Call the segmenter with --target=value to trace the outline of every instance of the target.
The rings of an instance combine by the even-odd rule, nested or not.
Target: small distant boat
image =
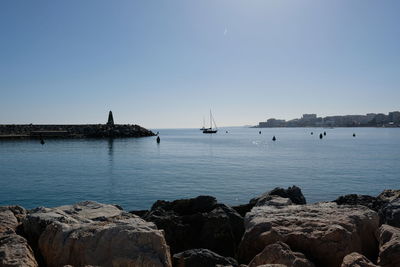
[[[202,131],[207,130],[205,129],[209,129],[205,127],[205,119],[203,116],[203,127],[199,129]]]
[[[206,134],[210,134],[217,133],[218,129],[217,130],[217,126],[212,116],[211,109],[210,112],[210,128],[207,128],[203,130],[203,133]],[[213,129],[213,123],[215,127]]]

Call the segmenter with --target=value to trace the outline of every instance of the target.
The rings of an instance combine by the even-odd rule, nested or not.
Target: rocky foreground
[[[232,207],[217,202],[216,198],[209,196],[201,196],[191,199],[183,199],[172,201],[156,201],[149,211],[125,211],[116,205],[103,204],[91,201],[53,208],[41,207],[28,211],[18,206],[10,206],[0,207],[0,267],[23,266],[33,267],[40,266],[121,266],[170,267],[254,266],[334,267],[338,266],[347,267],[400,267],[400,190],[386,190],[376,197],[361,195],[345,195],[332,202],[307,204],[300,188],[294,186],[287,189],[277,188],[249,201],[248,204]]]

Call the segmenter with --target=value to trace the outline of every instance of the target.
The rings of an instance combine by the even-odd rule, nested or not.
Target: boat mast
[[[211,108],[210,111],[210,128],[212,131],[212,119]]]

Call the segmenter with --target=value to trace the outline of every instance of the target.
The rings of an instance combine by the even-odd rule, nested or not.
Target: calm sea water
[[[295,184],[301,187],[308,202],[332,200],[341,195],[351,193],[376,195],[386,188],[400,188],[400,129],[376,128],[338,128],[332,129],[286,128],[261,129],[262,135],[258,133],[259,129],[243,128],[223,128],[215,135],[204,135],[197,129],[180,129],[160,130],[161,142],[158,146],[154,137],[134,139],[96,140],[47,140],[45,145],[40,145],[38,141],[0,141],[0,205],[18,204],[28,208],[39,206],[54,206],[73,203],[84,200],[93,200],[105,203],[116,203],[129,210],[136,209],[147,209],[158,199],[171,200],[202,195],[213,195],[221,202],[229,204],[247,203],[250,198],[278,186],[285,187]],[[325,130],[328,135],[320,141],[318,134]],[[278,138],[275,143],[271,139],[274,134]],[[354,139],[353,132],[357,135]]]

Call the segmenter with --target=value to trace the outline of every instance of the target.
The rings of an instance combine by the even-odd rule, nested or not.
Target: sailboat
[[[208,134],[217,133],[218,130],[215,122],[212,116],[211,109],[210,112],[210,128],[204,129],[203,132],[204,134]],[[213,129],[213,123],[215,127]]]
[[[203,127],[199,129],[202,131],[206,130],[208,128],[205,128],[205,119],[203,116]]]

